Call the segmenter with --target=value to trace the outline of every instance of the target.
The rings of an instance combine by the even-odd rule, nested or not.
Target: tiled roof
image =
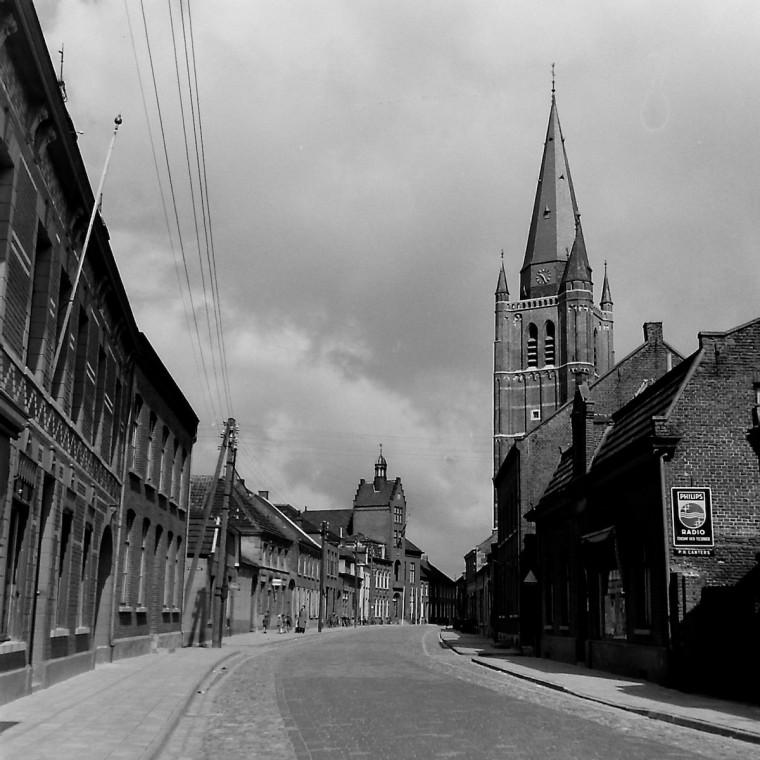
[[[560,460],[543,494],[542,499],[549,495],[566,487],[573,477],[573,448],[570,447],[561,453]]]
[[[314,526],[318,532],[322,521],[328,522],[329,526],[329,531],[340,537],[340,530],[342,527],[344,536],[352,534],[352,523],[353,511],[350,509],[337,509],[333,510],[307,510],[302,513],[302,517]]]
[[[405,552],[419,553],[421,555],[423,551],[407,538],[404,538],[405,544]]]
[[[424,558],[420,565],[421,577],[431,583],[435,583],[441,585],[454,585],[454,581],[447,576],[439,569],[427,560]]]
[[[230,528],[239,532],[244,535],[264,533],[285,541],[291,541],[289,537],[265,510],[257,507],[251,495],[242,483],[236,480],[233,484],[230,496],[228,519]],[[191,521],[196,515],[202,521],[202,511],[207,492],[211,486],[213,477],[205,475],[191,477]],[[212,519],[221,515],[223,508],[224,492],[223,481],[220,477],[215,491],[211,514]],[[204,546],[208,539],[204,539]]]
[[[699,351],[679,364],[668,373],[664,375],[612,415],[612,423],[603,437],[592,462],[592,469],[608,461],[633,443],[652,436],[655,432],[653,418],[667,415],[672,405],[678,396],[689,371],[699,356]]]

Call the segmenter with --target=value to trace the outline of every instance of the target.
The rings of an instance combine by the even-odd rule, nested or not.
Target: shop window
[[[23,570],[24,566],[23,555],[26,545],[26,538],[28,518],[28,507],[14,500],[11,507],[10,524],[6,551],[3,596],[3,605],[0,629],[0,642],[9,638],[22,638],[21,622],[22,612],[20,603],[22,598],[21,589],[23,585]]]
[[[77,627],[83,627],[87,625],[88,619],[87,615],[89,598],[91,585],[91,578],[92,564],[91,560],[93,527],[91,523],[86,523],[83,537],[81,567],[80,573],[78,595]]]
[[[62,516],[58,564],[56,598],[56,628],[68,628],[68,611],[70,576],[71,535],[73,523],[73,512],[66,510]]]
[[[626,638],[626,620],[625,597],[621,575],[619,569],[612,569],[600,575],[600,588],[602,631],[604,638],[621,639]]]

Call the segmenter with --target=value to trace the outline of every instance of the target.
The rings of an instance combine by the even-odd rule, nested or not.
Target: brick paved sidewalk
[[[699,730],[760,744],[760,707],[669,689],[650,682],[613,675],[600,671],[547,659],[525,656],[518,652],[500,647],[488,638],[471,634],[461,634],[452,630],[441,631],[441,642],[459,654],[469,656],[474,663],[526,680],[589,700],[650,717]]]
[[[0,758],[34,760],[147,760],[158,756],[172,730],[198,689],[205,689],[222,672],[253,647],[284,643],[303,636],[293,633],[279,634],[275,632],[237,635],[224,640],[223,648],[183,648],[171,653],[165,651],[121,660],[97,667],[93,670],[9,703],[0,707]],[[307,629],[307,635],[317,633],[314,629]]]

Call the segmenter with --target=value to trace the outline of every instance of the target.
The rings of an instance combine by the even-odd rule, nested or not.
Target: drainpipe
[[[671,553],[670,544],[668,540],[668,503],[666,485],[666,478],[664,454],[658,455],[658,462],[660,478],[661,507],[663,531],[663,547],[666,614],[667,622],[666,631],[667,635],[666,650],[669,654],[672,649],[673,635],[674,631],[673,618],[673,610],[671,610],[670,579]]]

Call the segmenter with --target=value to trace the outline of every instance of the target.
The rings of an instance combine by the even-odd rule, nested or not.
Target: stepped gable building
[[[388,603],[386,616],[376,610],[372,617],[381,617],[393,623],[403,620],[418,622],[427,615],[427,604],[423,602],[420,568],[423,551],[406,538],[407,508],[401,478],[387,479],[387,462],[381,451],[375,465],[374,478],[370,481],[360,480],[351,509],[339,510],[308,510],[303,514],[313,525],[318,526],[321,521],[327,521],[331,532],[336,532],[340,539],[359,537],[374,546],[378,561],[373,566],[380,575],[377,588],[382,588],[381,598]],[[390,563],[389,586],[383,587],[378,584],[387,579],[385,563]]]
[[[0,378],[0,698],[5,702],[94,667],[95,663],[178,643],[181,629],[181,594],[191,451],[197,424],[196,415],[136,324],[111,251],[108,230],[97,213],[86,252],[82,249],[95,200],[32,2],[9,0],[0,4]]]
[[[599,409],[610,413],[683,358],[664,341],[661,323],[644,324],[644,343],[616,365],[614,361],[612,300],[606,269],[599,303],[595,305],[592,276],[553,91],[548,126],[525,256],[520,279],[520,300],[511,301],[503,261],[497,282],[494,357],[494,524],[497,532],[489,569],[494,597],[489,620],[483,621],[494,636],[520,646],[537,646],[540,604],[533,524],[525,519],[526,512],[538,503],[558,463],[562,450],[571,444],[570,414],[576,385],[581,381],[592,387]]]
[[[581,385],[576,391],[572,412],[572,444],[563,455],[544,494],[529,516],[537,526],[538,571],[543,590],[539,648],[544,656],[668,683],[691,689],[709,690],[730,698],[757,700],[760,664],[757,648],[760,618],[760,318],[724,333],[700,333],[698,350],[610,415],[598,402],[595,389]]]

